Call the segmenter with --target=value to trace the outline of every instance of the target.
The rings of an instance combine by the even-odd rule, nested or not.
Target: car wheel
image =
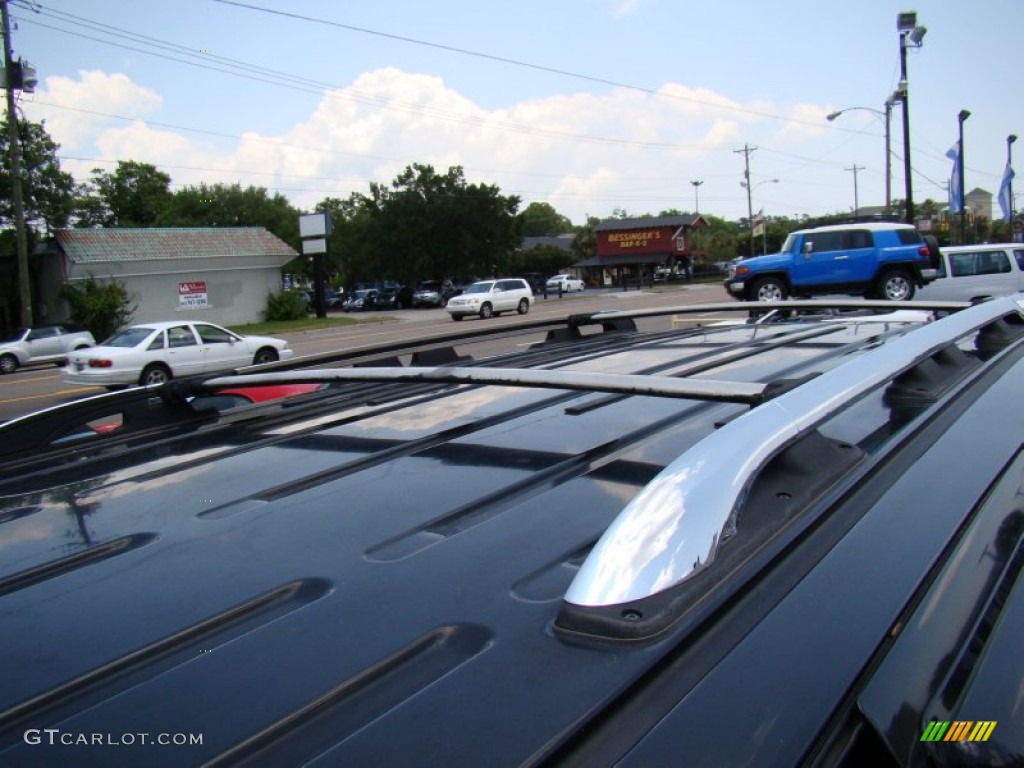
[[[914,283],[908,273],[902,270],[891,270],[884,273],[879,280],[877,292],[882,299],[893,301],[907,301],[913,298],[915,291]]]
[[[529,310],[529,302],[526,298],[522,298],[519,302],[517,308],[518,314],[523,315],[527,314]]]
[[[5,354],[0,357],[0,374],[11,374],[16,370],[18,362],[15,356],[10,354]]]
[[[253,362],[254,365],[258,365],[277,361],[279,359],[279,355],[275,349],[268,347],[259,349],[254,357]]]
[[[139,379],[140,386],[147,386],[165,383],[171,379],[172,375],[169,369],[164,364],[150,364],[143,369]]]
[[[480,317],[485,319],[493,316],[493,309],[491,304],[485,302],[481,307],[479,311]]]
[[[785,300],[788,296],[788,290],[786,284],[778,278],[774,277],[766,277],[756,280],[753,284],[750,291],[752,299],[758,301],[780,301]]]

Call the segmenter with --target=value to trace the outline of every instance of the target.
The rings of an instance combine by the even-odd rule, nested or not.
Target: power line
[[[511,132],[569,141],[667,151],[676,151],[686,149],[702,149],[706,151],[725,151],[701,144],[685,144],[674,142],[652,142],[567,132],[482,117],[369,95],[354,89],[299,76],[220,56],[200,55],[188,47],[87,20],[72,14],[50,12],[43,10],[38,13],[78,26],[189,57],[195,61],[108,40],[45,23],[30,17],[22,17],[23,21],[48,29],[95,42],[190,66],[328,98],[340,99],[348,97],[354,101],[379,108],[420,115],[428,115],[452,122],[500,128]],[[244,71],[237,71],[208,63],[209,58]],[[665,94],[647,89],[635,88],[649,94],[667,96]],[[698,102],[712,106],[710,102]],[[774,117],[783,121],[788,118]]]
[[[450,52],[549,73],[609,86],[636,91],[661,98],[670,98],[700,105],[784,122],[822,127],[819,123],[790,117],[786,117],[756,110],[713,102],[701,99],[630,84],[599,77],[482,52],[408,37],[292,12],[263,7],[237,0],[213,0],[220,3],[245,9],[348,30],[360,33]]]

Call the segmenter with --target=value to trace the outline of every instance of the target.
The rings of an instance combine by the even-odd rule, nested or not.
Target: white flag
[[[765,218],[762,208],[752,219],[752,236],[762,236],[765,231]]]
[[[999,189],[998,198],[1002,216],[1005,221],[1010,221],[1012,216],[1013,208],[1013,201],[1011,197],[1011,187],[1012,181],[1015,175],[1011,167],[1009,162],[1007,162],[1001,184]]]
[[[953,162],[953,167],[950,179],[949,196],[949,210],[951,214],[960,213],[963,209],[963,198],[962,181],[959,170],[960,148],[960,144],[958,140],[946,153],[947,158],[950,158]]]

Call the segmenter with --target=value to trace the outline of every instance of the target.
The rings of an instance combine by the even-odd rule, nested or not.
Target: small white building
[[[61,285],[93,277],[100,281],[116,279],[126,287],[136,308],[131,320],[135,323],[180,319],[201,319],[225,325],[259,322],[269,294],[281,291],[281,266],[298,256],[298,252],[263,227],[228,227],[224,228],[149,228],[67,229],[56,232],[55,246],[37,254],[38,320],[52,322],[67,319],[68,307],[59,295]]]

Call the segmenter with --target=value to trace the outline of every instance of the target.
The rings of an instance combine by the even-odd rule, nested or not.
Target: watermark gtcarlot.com
[[[150,746],[197,746],[203,744],[203,733],[150,733],[146,732],[126,733],[91,733],[64,731],[54,728],[24,730],[23,740],[27,745],[70,746],[104,746],[102,747],[143,745]]]

